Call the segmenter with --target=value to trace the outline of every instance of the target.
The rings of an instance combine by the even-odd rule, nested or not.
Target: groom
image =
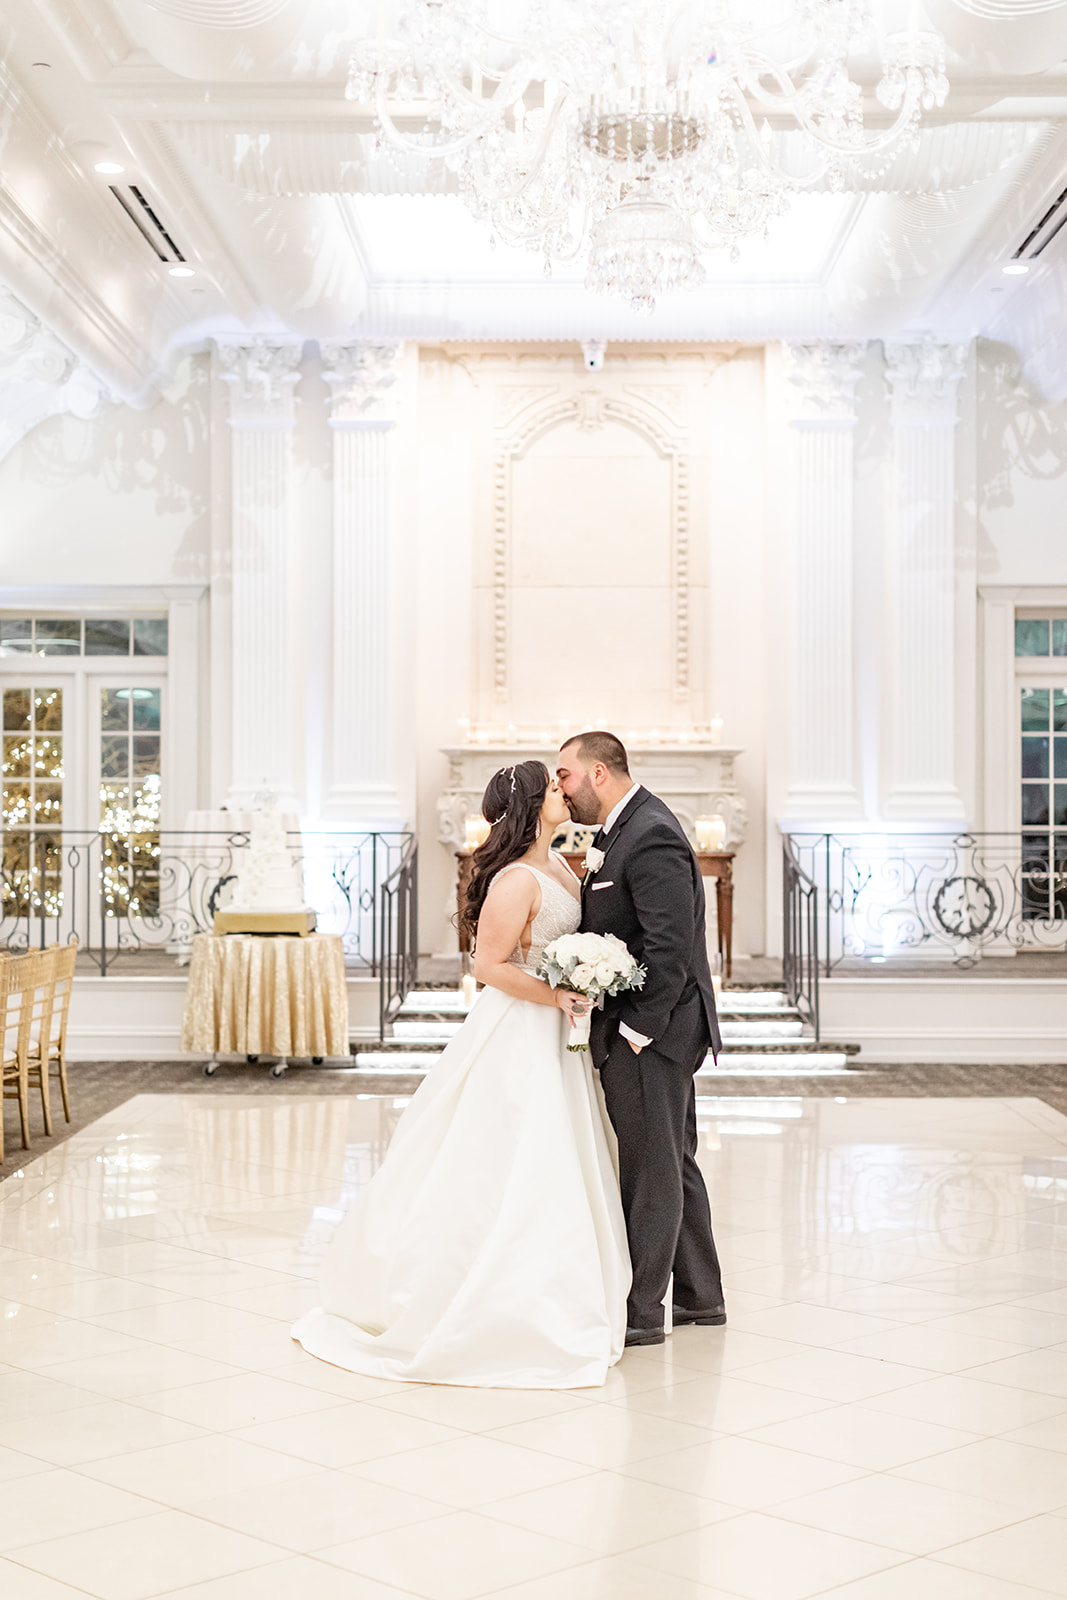
[[[619,1144],[620,1180],[633,1272],[627,1311],[626,1345],[652,1345],[664,1342],[664,1300],[673,1271],[673,1324],[722,1325],[726,1320],[719,1263],[713,1238],[707,1191],[694,1156],[697,1148],[694,1077],[709,1048],[718,1053],[721,1043],[706,951],[704,891],[697,861],[678,820],[665,804],[631,779],[625,747],[612,733],[597,731],[576,736],[561,747],[556,774],[575,823],[601,826],[597,844],[603,860],[583,885],[581,930],[618,936],[647,971],[644,987],[605,999],[604,1010],[593,1013],[590,1047]]]

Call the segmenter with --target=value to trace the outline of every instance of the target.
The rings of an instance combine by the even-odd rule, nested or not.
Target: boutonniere
[[[582,883],[583,888],[590,878],[594,874],[603,866],[605,858],[605,852],[591,845],[585,852],[584,866],[585,871]]]

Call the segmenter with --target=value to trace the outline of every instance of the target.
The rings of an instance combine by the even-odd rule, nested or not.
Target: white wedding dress
[[[324,1304],[299,1320],[291,1331],[309,1353],[343,1368],[381,1378],[484,1387],[557,1388],[601,1385],[623,1350],[630,1267],[614,1157],[614,1140],[589,1055],[566,1050],[567,1017],[559,1010],[516,999],[490,987],[479,994],[467,1019],[415,1095],[396,1131],[383,1163],[340,1226],[325,1258],[321,1282]],[[580,904],[557,881],[533,868],[515,862],[502,871],[528,870],[536,877],[542,893],[528,952],[514,951],[511,961],[532,974],[547,942],[578,927]]]

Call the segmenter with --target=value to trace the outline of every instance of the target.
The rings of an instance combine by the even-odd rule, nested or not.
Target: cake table
[[[342,939],[338,936],[313,934],[305,937],[205,933],[194,937],[180,1046],[189,1052],[278,1058],[271,1071],[280,1078],[289,1059],[349,1056],[348,1007]],[[218,1059],[212,1059],[204,1070],[209,1077],[217,1070]]]

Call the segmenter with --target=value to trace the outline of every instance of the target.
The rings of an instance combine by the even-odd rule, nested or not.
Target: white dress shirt
[[[611,811],[600,829],[599,839],[603,839],[611,829],[624,809],[638,792],[640,785],[634,782],[631,787]],[[621,1035],[632,1043],[640,1047],[646,1047],[652,1043],[651,1039],[636,1032],[621,1021],[620,1028]]]

